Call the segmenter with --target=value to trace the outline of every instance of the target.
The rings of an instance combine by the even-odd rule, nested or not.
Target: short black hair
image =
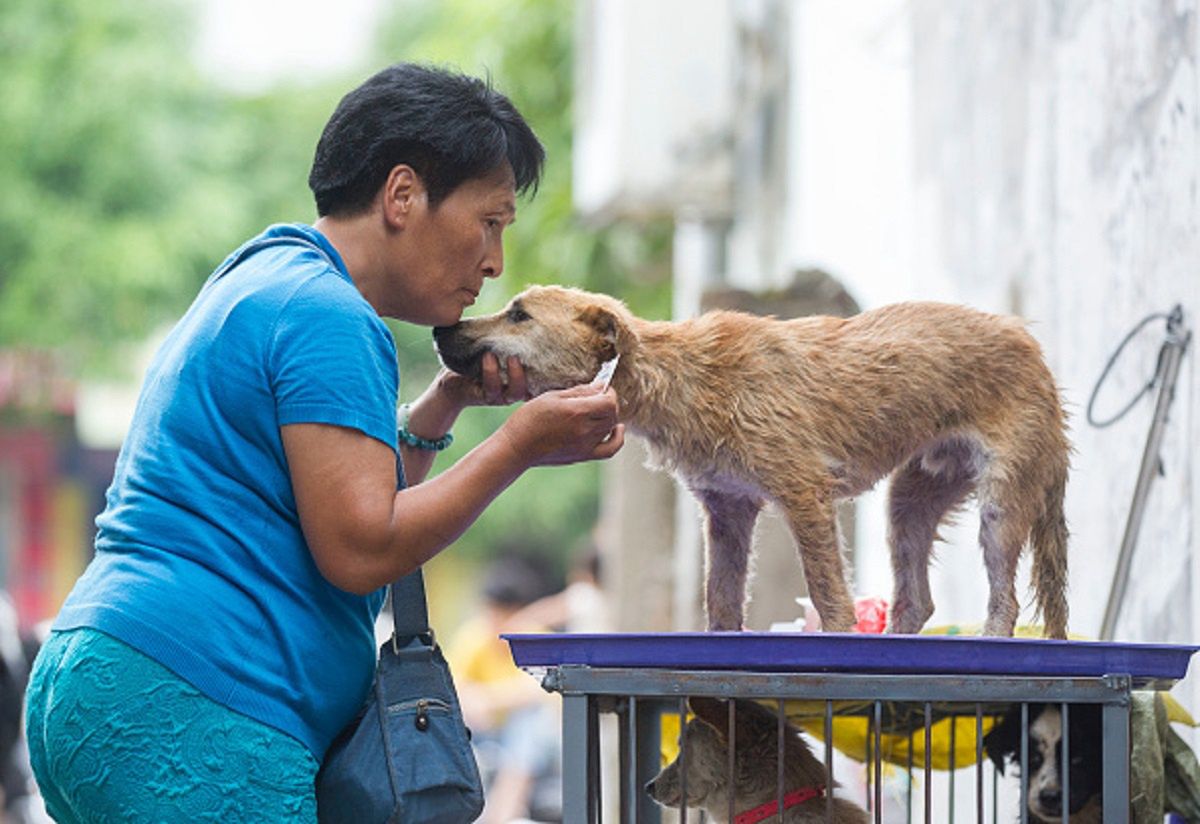
[[[544,150],[539,140],[510,100],[491,86],[490,82],[436,67],[401,62],[378,72],[341,99],[324,129],[317,146],[309,180],[319,215],[352,215],[367,209],[392,169],[401,163],[411,166],[423,182],[434,208],[463,182],[486,175],[507,163],[514,173],[517,193],[536,190],[544,162]]]

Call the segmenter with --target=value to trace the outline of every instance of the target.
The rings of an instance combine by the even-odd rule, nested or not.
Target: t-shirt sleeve
[[[325,423],[356,429],[397,449],[397,426],[398,372],[395,344],[391,332],[351,285],[331,274],[307,279],[286,303],[276,322],[268,360],[279,426],[296,423]]]

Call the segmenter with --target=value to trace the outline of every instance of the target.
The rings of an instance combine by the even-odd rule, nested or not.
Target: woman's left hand
[[[495,353],[488,352],[483,355],[481,365],[481,378],[478,382],[443,368],[435,380],[434,385],[447,399],[460,408],[483,405],[504,405],[531,399],[523,367],[518,359],[510,356],[503,373]]]

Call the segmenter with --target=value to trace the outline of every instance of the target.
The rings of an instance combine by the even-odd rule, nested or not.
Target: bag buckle
[[[436,649],[438,645],[433,628],[428,628],[426,632],[418,634],[425,639],[428,646]],[[400,651],[398,640],[398,635],[394,628],[391,637],[391,643],[394,654],[398,655]]]

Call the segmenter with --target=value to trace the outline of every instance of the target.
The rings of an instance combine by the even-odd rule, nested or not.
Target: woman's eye
[[[519,307],[514,307],[509,309],[508,316],[509,321],[515,323],[519,323],[530,319],[530,317],[524,310]]]

